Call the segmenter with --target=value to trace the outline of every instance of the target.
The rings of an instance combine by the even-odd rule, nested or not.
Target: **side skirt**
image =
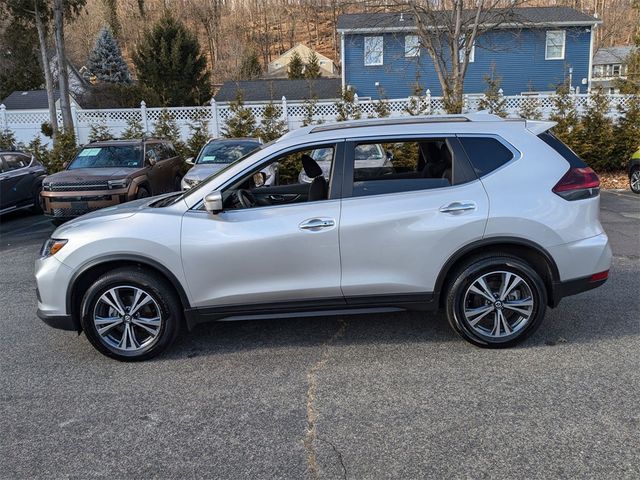
[[[197,324],[218,321],[259,320],[269,319],[309,317],[393,312],[410,310],[425,311],[437,310],[438,306],[432,293],[425,293],[394,295],[361,296],[341,298],[314,299],[290,302],[283,302],[242,305],[227,305],[216,307],[190,308],[185,310],[185,317],[188,329],[190,330]]]

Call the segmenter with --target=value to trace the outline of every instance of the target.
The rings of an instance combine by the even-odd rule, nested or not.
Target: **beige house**
[[[313,50],[301,43],[300,43],[283,54],[272,61],[267,66],[267,77],[274,78],[287,78],[288,65],[295,51],[302,58],[303,62],[307,62]],[[329,58],[315,51],[318,58],[322,77],[334,77],[339,76],[339,71],[335,63]]]

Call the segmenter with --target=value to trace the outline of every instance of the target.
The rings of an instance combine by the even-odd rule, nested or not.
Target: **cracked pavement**
[[[602,192],[602,219],[612,242],[615,258],[610,280],[599,289],[563,300],[558,308],[550,311],[538,332],[518,348],[500,351],[478,350],[454,336],[442,314],[406,313],[224,323],[203,326],[180,339],[171,352],[150,362],[135,364],[116,363],[96,353],[83,336],[51,329],[35,317],[33,262],[40,246],[53,228],[39,217],[22,213],[2,216],[0,227],[0,478],[289,478],[298,479],[437,478],[640,478],[639,432],[640,358],[640,197],[627,192]]]

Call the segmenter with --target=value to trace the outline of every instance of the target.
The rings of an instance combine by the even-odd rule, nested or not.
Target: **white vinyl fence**
[[[152,132],[163,108],[147,108],[143,100],[139,108],[129,109],[103,109],[97,110],[73,108],[74,126],[79,144],[87,143],[91,125],[105,125],[117,139],[127,127],[127,121],[133,118],[140,122],[146,132]],[[212,137],[220,137],[226,121],[231,115],[228,102],[216,102],[212,99],[209,106],[197,107],[177,107],[167,108],[180,130],[182,139],[186,140],[190,135],[190,124],[202,118],[208,121],[209,132]],[[11,130],[14,134],[18,143],[27,144],[39,135],[45,145],[50,140],[41,134],[41,125],[49,120],[48,110],[6,110],[5,106],[0,104],[0,131]],[[427,95],[420,97],[386,100],[391,117],[408,116],[407,107],[418,102],[422,105],[424,114],[438,114],[445,113],[442,97],[431,96],[427,90]],[[554,95],[516,96],[504,96],[509,117],[519,117],[518,113],[525,102],[533,103],[545,119],[552,113]],[[279,101],[274,102],[278,113],[285,122],[289,130],[299,128],[307,116],[308,103],[287,101],[284,97]],[[313,118],[315,122],[328,122],[335,121],[338,111],[335,100],[325,100],[316,102],[313,108]],[[610,105],[610,116],[615,119],[630,102],[631,95],[609,95]],[[363,118],[376,117],[375,108],[377,100],[367,99],[360,99],[356,96],[355,103]],[[478,111],[482,95],[465,95],[464,113]],[[267,102],[246,102],[245,106],[253,111],[258,123],[263,115]],[[584,112],[589,102],[589,94],[572,94],[575,106],[579,112]],[[62,124],[60,111],[57,120]]]

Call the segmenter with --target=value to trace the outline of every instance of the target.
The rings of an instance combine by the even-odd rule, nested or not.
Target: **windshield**
[[[257,152],[262,149],[274,143],[275,141],[265,144],[254,144],[254,148],[248,153],[244,156],[233,162],[228,164],[223,168],[210,175],[200,182],[195,186],[183,192],[179,196],[171,197],[173,201],[169,204],[174,204],[186,197],[206,186],[213,178],[224,174],[228,170],[235,166],[238,161],[244,160]]]
[[[82,149],[68,167],[69,170],[73,169],[88,168],[108,168],[112,167],[139,168],[142,166],[142,150],[141,146],[128,145],[126,146],[111,146],[95,147],[87,146]]]
[[[222,142],[213,142],[205,146],[196,160],[196,164],[227,164],[235,162],[260,146],[259,142],[247,141],[243,141],[233,142],[226,141]]]

